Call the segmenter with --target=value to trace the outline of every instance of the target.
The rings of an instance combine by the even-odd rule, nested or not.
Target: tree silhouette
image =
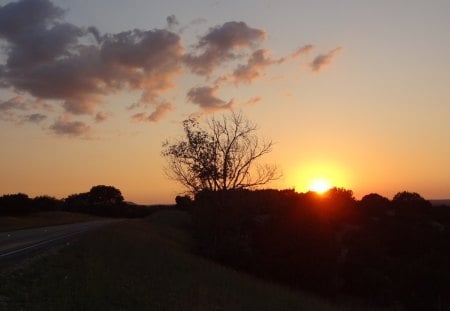
[[[387,209],[391,206],[391,203],[388,198],[382,196],[376,193],[371,193],[364,196],[359,203],[359,205],[363,210],[363,212],[368,214],[372,216],[379,216],[385,213]]]
[[[26,194],[20,193],[15,194],[7,194],[0,197],[0,214],[21,214],[30,212],[31,208],[31,204],[32,200]]]
[[[240,113],[233,112],[229,115],[223,115],[218,119],[212,118],[207,121],[205,128],[201,127],[196,117],[191,117],[183,121],[183,125],[185,137],[172,143],[164,142],[162,155],[166,158],[167,164],[166,173],[172,179],[182,184],[189,192],[194,194],[204,190],[229,190],[249,188],[265,184],[280,177],[275,166],[257,164],[260,158],[271,151],[273,146],[272,141],[263,141],[256,135],[257,127],[253,124]]]
[[[420,209],[431,207],[431,203],[425,199],[419,194],[415,192],[411,192],[403,191],[404,192],[400,192],[395,195],[392,201],[395,207],[405,208]]]
[[[98,205],[116,205],[122,203],[124,199],[119,189],[112,186],[98,185],[92,187],[89,192],[89,200],[91,204]]]

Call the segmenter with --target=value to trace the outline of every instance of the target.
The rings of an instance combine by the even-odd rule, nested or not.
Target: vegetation
[[[191,195],[176,196],[177,211],[156,214],[145,220],[122,223],[96,234],[92,233],[77,246],[52,261],[34,267],[32,273],[43,276],[26,286],[26,279],[18,276],[0,283],[0,291],[7,293],[11,308],[26,309],[37,302],[38,309],[122,309],[126,308],[163,309],[184,310],[188,304],[194,309],[253,309],[280,310],[329,308],[313,300],[306,300],[282,289],[253,287],[253,281],[228,271],[224,276],[215,265],[190,253],[192,247],[199,254],[223,264],[252,274],[261,278],[337,300],[343,297],[356,297],[369,305],[387,307],[400,307],[410,310],[442,310],[450,307],[450,273],[448,267],[450,260],[450,207],[434,206],[417,193],[404,191],[397,194],[390,200],[376,193],[367,194],[358,202],[350,189],[334,188],[321,195],[313,192],[297,193],[292,190],[248,190],[278,178],[275,166],[258,166],[258,160],[272,150],[272,142],[261,142],[256,134],[256,127],[240,114],[233,113],[220,119],[210,119],[205,130],[193,117],[183,121],[185,137],[173,143],[165,143],[163,152],[168,164],[168,174],[183,185]],[[126,204],[120,190],[111,186],[97,185],[88,192],[70,195],[63,200],[43,196],[32,199],[22,193],[0,196],[0,215],[25,215],[40,211],[69,211],[101,216],[129,218],[148,216],[154,209]],[[49,287],[42,284],[57,284],[59,279],[69,280],[61,287]],[[280,300],[267,299],[266,295],[273,290]],[[15,284],[24,290],[9,289],[2,284]],[[186,230],[188,226],[191,230],[193,241]]]
[[[187,229],[189,225],[189,217],[185,212],[175,211],[163,211],[154,214],[149,218],[122,222],[87,234],[78,241],[55,256],[41,258],[26,269],[7,275],[0,275],[0,310],[197,310],[348,310],[349,308],[337,308],[313,296],[300,293],[247,276],[209,261],[191,253],[192,243],[191,234]]]
[[[167,161],[167,173],[169,177],[183,185],[189,193],[194,194],[203,190],[226,190],[250,188],[266,184],[279,177],[275,166],[263,165],[257,163],[261,158],[272,150],[273,143],[269,141],[263,141],[256,135],[257,127],[248,120],[242,114],[233,112],[230,116],[224,115],[218,119],[213,118],[208,121],[206,128],[202,128],[196,118],[191,117],[183,122],[185,138],[171,143],[167,142],[163,144],[163,155]]]
[[[110,217],[131,218],[147,216],[155,210],[158,206],[149,207],[130,204],[126,203],[119,189],[111,186],[99,185],[92,187],[89,192],[73,194],[62,200],[47,196],[39,196],[32,199],[25,194],[20,193],[16,194],[7,194],[0,197],[0,216],[19,216],[30,215],[36,213],[50,211],[59,211],[81,213],[99,216]]]
[[[332,298],[350,295],[361,298],[368,304],[384,306],[401,305],[409,310],[439,310],[450,305],[449,273],[450,251],[447,244],[450,239],[450,209],[433,207],[417,193],[401,192],[391,201],[377,194],[370,194],[357,202],[349,190],[335,188],[322,195],[310,192],[302,194],[289,190],[281,191],[271,190],[249,191],[204,191],[196,195],[193,209],[194,229],[198,250],[202,254],[220,262],[265,278]]]

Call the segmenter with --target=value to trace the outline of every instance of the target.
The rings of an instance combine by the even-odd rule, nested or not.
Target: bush
[[[20,193],[15,194],[7,194],[0,197],[0,214],[5,215],[15,215],[26,214],[32,211],[32,200],[26,194]]]

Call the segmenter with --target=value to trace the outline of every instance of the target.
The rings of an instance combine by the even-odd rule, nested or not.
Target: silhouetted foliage
[[[120,191],[116,187],[102,185],[98,185],[91,188],[88,194],[89,203],[95,205],[109,206],[118,205],[123,203],[124,199]]]
[[[190,196],[186,195],[182,196],[178,195],[180,196],[176,196],[175,200],[176,204],[176,207],[183,210],[190,210],[193,206],[193,201]]]
[[[371,216],[376,216],[378,217],[385,214],[388,208],[392,207],[390,200],[387,198],[380,195],[376,193],[372,193],[367,195],[366,195],[360,200],[359,205],[363,211],[363,213],[367,214]]]
[[[144,217],[152,213],[152,212],[161,207],[149,207],[125,203],[120,190],[112,186],[98,185],[92,187],[89,192],[69,195],[64,201],[64,207],[67,211],[71,211],[91,214],[100,216],[133,218],[138,217]]]
[[[279,177],[276,167],[267,165],[257,165],[260,158],[272,150],[273,143],[269,141],[263,141],[256,135],[257,127],[245,118],[241,113],[234,113],[217,119],[213,118],[208,121],[206,128],[202,128],[196,118],[192,117],[183,121],[183,125],[185,137],[172,143],[167,142],[163,143],[163,155],[167,162],[166,172],[169,177],[182,185],[192,194],[205,190],[224,190],[243,189],[263,185]]]
[[[267,190],[201,191],[195,196],[193,212],[193,226],[199,253],[226,264],[269,279],[331,297],[342,295],[358,296],[370,304],[387,306],[400,304],[408,310],[443,310],[450,305],[450,273],[448,267],[450,260],[450,210],[427,208],[427,213],[413,213],[414,217],[407,217],[402,213],[390,213],[393,204],[406,211],[429,206],[420,195],[404,192],[396,196],[393,202],[377,194],[369,194],[357,203],[350,190],[335,188],[322,195],[315,193],[297,193],[291,190]]]
[[[20,193],[15,194],[7,194],[0,197],[0,214],[7,215],[14,215],[25,214],[30,212],[32,207],[32,200],[26,194]]]
[[[34,210],[43,211],[53,211],[62,209],[63,205],[63,201],[56,199],[56,198],[44,195],[45,196],[38,196],[32,199],[32,203],[33,207]]]
[[[72,194],[68,196],[68,197],[64,199],[64,206],[66,210],[71,211],[78,211],[85,212],[89,211],[90,204],[89,203],[89,193],[81,193],[77,194]]]
[[[396,194],[393,199],[392,202],[395,207],[399,208],[422,209],[429,208],[431,207],[431,203],[418,194],[419,193],[403,191]]]
[[[120,190],[111,186],[98,185],[91,188],[89,192],[70,195],[63,200],[48,196],[38,196],[32,199],[25,194],[20,193],[16,194],[8,194],[0,197],[0,215],[6,215],[21,216],[36,212],[41,212],[62,210],[62,211],[86,213],[100,216],[133,218],[138,217],[144,217],[162,208],[167,208],[167,206],[158,205],[152,206],[143,206],[125,202]]]

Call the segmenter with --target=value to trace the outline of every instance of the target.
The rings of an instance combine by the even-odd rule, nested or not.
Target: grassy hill
[[[313,296],[293,291],[283,287],[268,283],[211,262],[192,253],[192,241],[187,229],[189,218],[187,214],[177,211],[160,211],[145,219],[124,221],[85,235],[72,245],[61,250],[58,254],[40,258],[24,269],[0,276],[0,310],[350,310],[358,308],[346,306],[336,307]]]

